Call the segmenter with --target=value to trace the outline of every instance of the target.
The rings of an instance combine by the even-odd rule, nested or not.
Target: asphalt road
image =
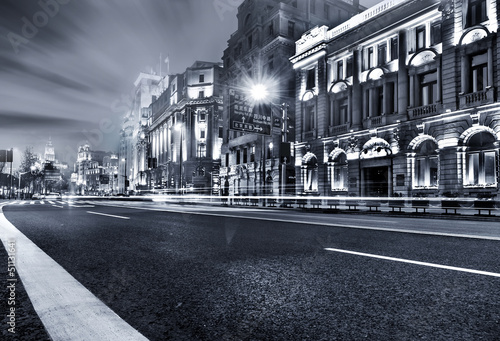
[[[4,207],[5,216],[22,232],[121,317],[150,340],[485,340],[499,340],[500,329],[500,277],[493,276],[500,273],[500,241],[484,239],[500,236],[498,223],[394,218],[369,215],[322,215],[297,212],[156,204],[120,204],[116,206],[72,207],[66,205],[11,205]],[[444,236],[452,232],[471,234],[476,238]],[[464,269],[483,271],[491,274],[465,272]],[[417,234],[419,230],[438,234]],[[406,263],[402,261],[426,262],[422,264]],[[456,267],[452,269],[436,267],[442,265]],[[363,254],[350,254],[343,251],[355,251]],[[383,260],[372,256],[393,257]]]

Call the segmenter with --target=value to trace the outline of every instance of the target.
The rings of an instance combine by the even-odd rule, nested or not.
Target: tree
[[[38,159],[37,155],[33,153],[32,147],[28,146],[23,153],[21,163],[18,169],[17,175],[22,177],[22,182],[25,184],[30,182],[34,180],[35,178],[31,171],[31,167],[35,165],[38,160]],[[23,175],[20,174],[25,174]]]

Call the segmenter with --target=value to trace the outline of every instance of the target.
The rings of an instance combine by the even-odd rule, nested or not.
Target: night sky
[[[237,27],[236,14],[238,5],[244,0],[16,0],[2,0],[0,6],[0,149],[14,148],[15,165],[19,162],[21,150],[33,145],[35,152],[43,153],[43,148],[50,135],[56,150],[56,157],[61,161],[70,161],[75,158],[78,145],[87,139],[95,150],[116,151],[121,119],[127,110],[132,95],[133,83],[141,71],[159,73],[161,62],[163,75],[168,71],[165,61],[168,55],[170,73],[181,73],[196,60],[221,62],[222,53],[227,46],[227,41]],[[366,6],[370,6],[378,1],[361,1]]]

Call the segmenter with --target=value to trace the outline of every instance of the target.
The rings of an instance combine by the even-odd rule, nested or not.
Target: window
[[[352,57],[348,57],[346,61],[346,76],[347,78],[352,76],[353,74],[353,59]]]
[[[473,186],[491,186],[496,185],[496,154],[494,150],[490,150],[495,148],[494,144],[496,139],[493,135],[487,132],[480,132],[471,137],[468,146],[468,151],[466,155],[465,166],[465,174],[464,185]]]
[[[381,66],[385,64],[386,63],[387,45],[386,43],[383,43],[378,45],[378,66]]]
[[[199,98],[204,98],[205,96],[204,95],[204,91],[199,91],[198,99]]]
[[[344,78],[343,75],[343,61],[341,60],[337,62],[337,75],[336,79],[338,80],[342,80]]]
[[[205,80],[204,75],[205,74],[200,74],[199,77],[199,83],[204,83]]]
[[[253,36],[251,35],[249,35],[247,39],[248,43],[248,48],[249,50],[252,49],[253,41]]]
[[[473,92],[476,92],[485,90],[488,84],[487,82],[488,78],[488,70],[487,53],[483,53],[481,54],[475,55],[471,57],[470,85],[469,89]]]
[[[391,47],[391,52],[390,50],[391,57],[391,61],[394,60],[398,59],[398,38],[396,37],[392,37],[390,41]]]
[[[247,163],[248,161],[248,148],[244,148],[243,153],[243,163]]]
[[[364,71],[367,70],[371,69],[373,66],[373,47],[369,47],[364,49],[364,54],[363,69]]]
[[[416,45],[417,51],[426,47],[425,34],[426,36],[425,30],[425,26],[420,26],[416,28]]]
[[[223,138],[223,127],[221,126],[219,126],[218,131],[218,138]]]
[[[225,166],[228,167],[229,167],[229,153],[226,153],[225,156]]]
[[[312,131],[313,130],[315,125],[314,123],[314,119],[315,113],[314,106],[311,102],[311,104],[307,104],[305,108],[304,123],[304,128],[306,132]]]
[[[272,21],[268,27],[268,32],[270,36],[274,35],[274,24]]]
[[[465,27],[468,27],[480,24],[488,19],[487,16],[486,0],[464,0],[465,5],[463,10],[466,15],[465,22]]]
[[[200,132],[200,139],[205,139],[206,137],[206,133],[205,129],[201,129]]]
[[[293,0],[295,1],[292,1],[292,6],[295,8],[297,8],[297,0]]]
[[[347,98],[343,98],[338,101],[338,124],[343,124],[347,123],[348,119],[348,103]]]
[[[206,157],[206,144],[202,143],[201,142],[198,146],[198,156],[199,158],[203,158]]]
[[[430,73],[424,74],[419,76],[420,84],[420,91],[419,106],[423,106],[435,103],[438,97],[437,76],[437,72],[435,71]]]
[[[441,24],[440,22],[436,22],[431,24],[431,45],[436,45],[442,42],[441,31]]]
[[[348,171],[346,153],[342,153],[334,159],[332,163],[331,170],[331,187],[332,191],[347,190],[348,180]]]
[[[204,111],[202,112],[200,112],[199,117],[199,121],[202,122],[206,121],[206,112]]]
[[[268,55],[268,70],[270,71],[274,70],[274,55],[270,55],[269,57]]]
[[[307,71],[306,90],[310,90],[314,89],[316,85],[315,82],[316,80],[315,69],[314,69],[307,70]]]
[[[240,150],[237,150],[236,153],[236,164],[240,164],[241,159],[240,154]]]
[[[426,140],[420,144],[416,150],[415,166],[414,171],[414,187],[438,187],[438,158],[436,151],[438,147],[436,143],[432,140]]]
[[[288,21],[288,36],[292,38],[295,36],[295,23],[292,21]]]
[[[383,86],[379,86],[374,89],[375,95],[375,99],[376,103],[374,105],[374,109],[375,111],[373,116],[379,116],[383,114],[384,113],[384,109],[383,105],[384,101]]]
[[[310,11],[312,14],[316,14],[316,0],[310,0]]]
[[[250,162],[255,162],[255,146],[253,146],[255,145],[251,146],[250,153]]]

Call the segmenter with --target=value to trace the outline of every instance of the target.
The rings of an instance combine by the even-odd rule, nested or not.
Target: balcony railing
[[[346,133],[348,132],[348,128],[349,124],[345,124],[334,126],[330,126],[329,129],[329,135],[332,136],[341,134]]]
[[[382,126],[387,124],[387,116],[385,115],[380,115],[382,116],[378,116],[370,117],[364,120],[364,125],[366,129],[372,128],[375,127]]]
[[[463,94],[459,95],[460,101],[460,107],[465,108],[477,106],[492,103],[494,102],[494,88],[490,87],[485,90],[471,93]]]
[[[418,107],[410,108],[408,110],[409,115],[410,119],[414,119],[426,117],[434,115],[439,111],[441,106],[436,103]]]

